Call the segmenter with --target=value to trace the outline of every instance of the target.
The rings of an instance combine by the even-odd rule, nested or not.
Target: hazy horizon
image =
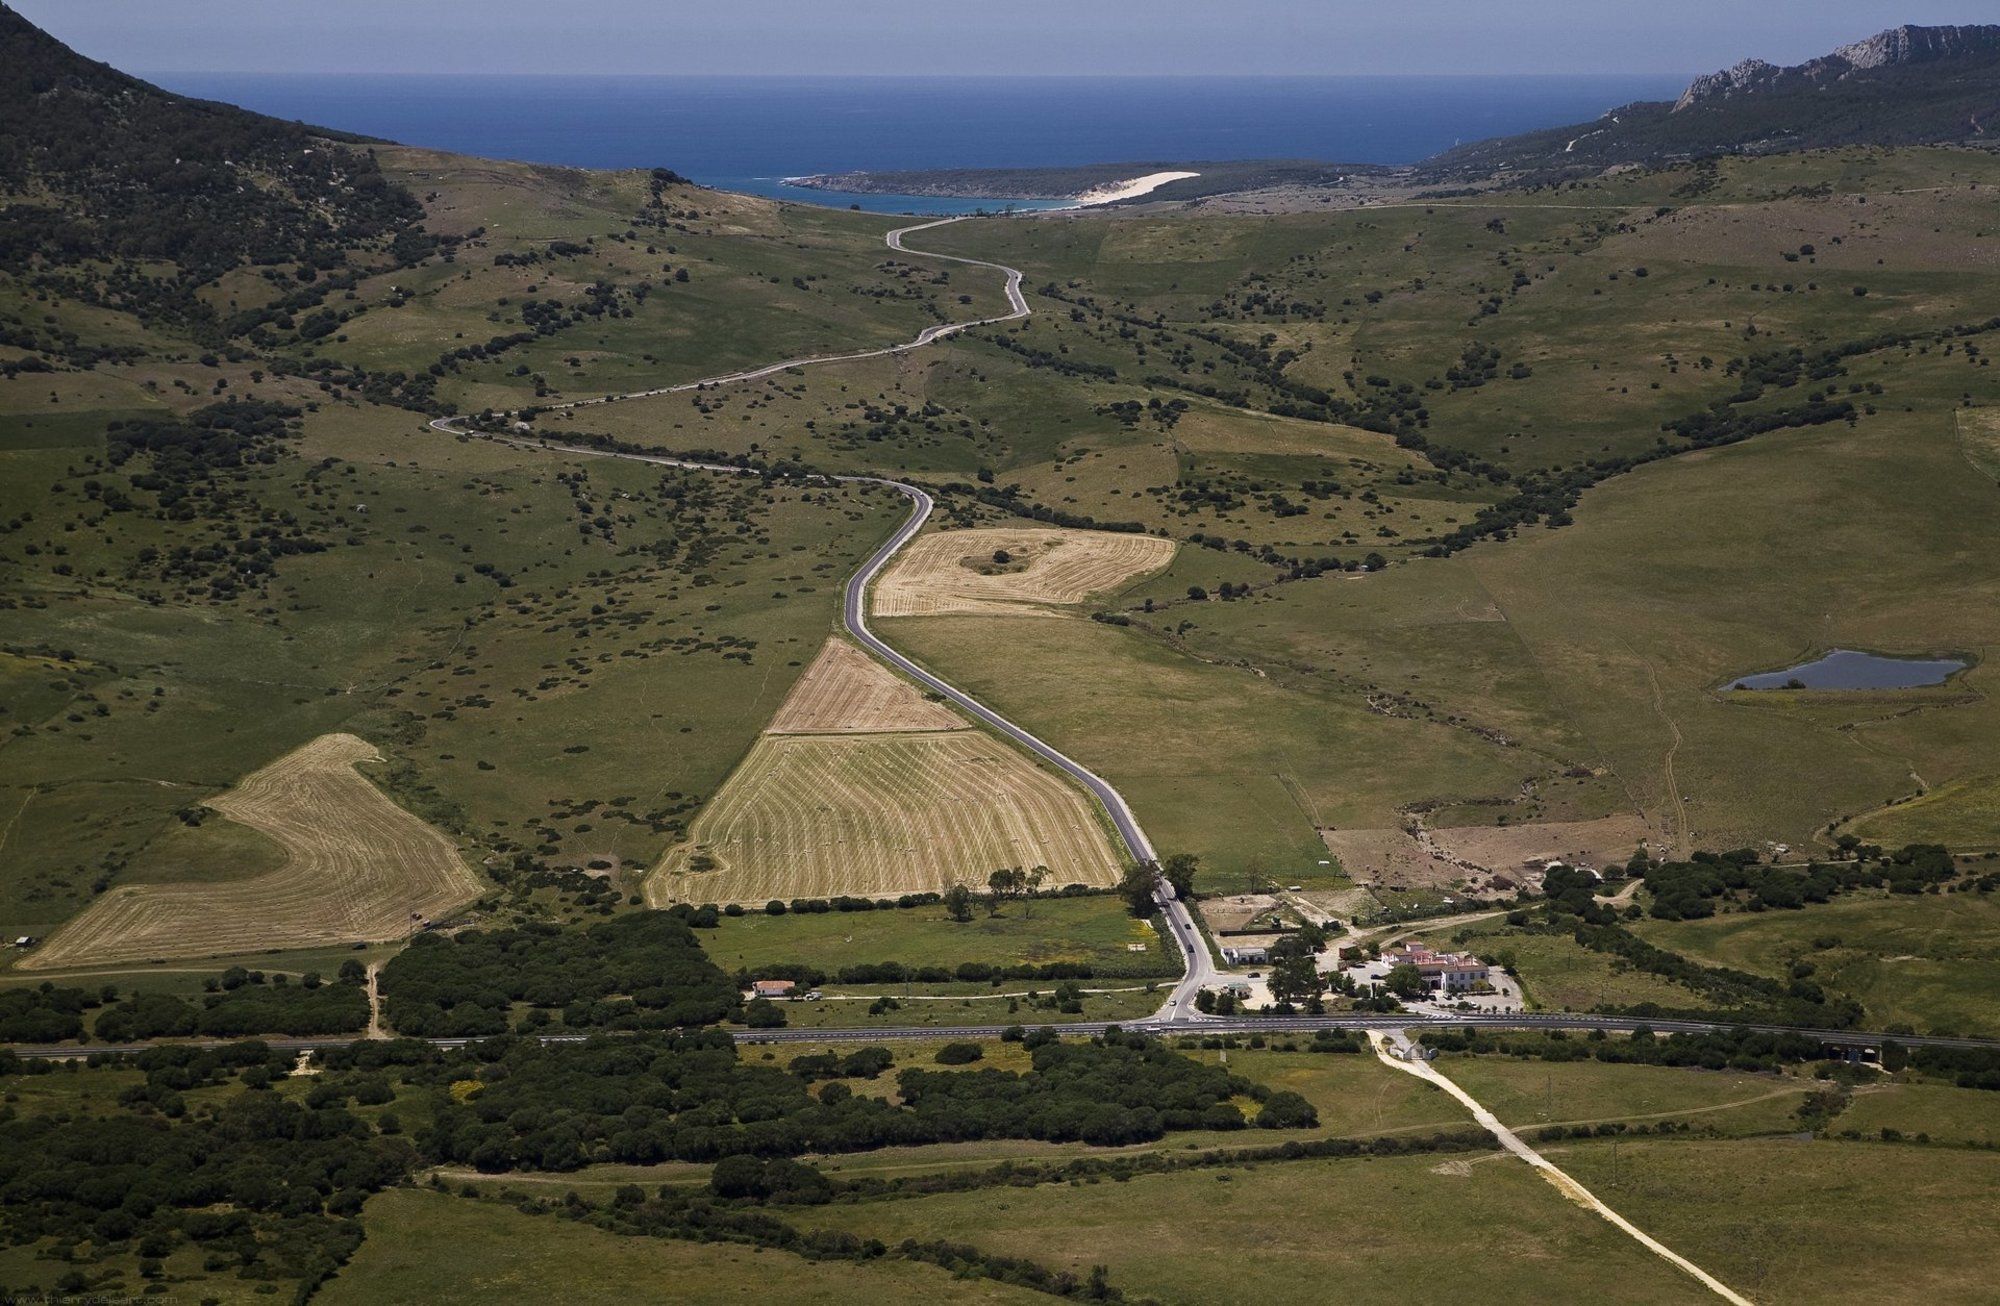
[[[1570,0],[1522,0],[1502,8],[1480,0],[1422,0],[1390,10],[1361,0],[1238,0],[1226,13],[1204,0],[1078,3],[1073,0],[937,0],[922,9],[886,0],[851,0],[834,11],[815,0],[764,0],[756,6],[727,7],[641,0],[580,0],[556,10],[538,0],[487,0],[470,26],[461,7],[414,0],[352,0],[335,10],[272,5],[266,0],[189,0],[167,7],[140,0],[14,0],[17,11],[90,57],[144,73],[673,75],[894,77],[911,75],[1088,77],[1695,75],[1751,57],[1794,63],[1901,23],[1971,23],[1993,19],[1990,3],[1785,0],[1748,10],[1735,0],[1690,0],[1677,6],[1577,5]]]

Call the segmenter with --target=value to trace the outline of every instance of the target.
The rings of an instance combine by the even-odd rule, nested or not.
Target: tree
[[[1385,978],[1384,983],[1390,992],[1401,998],[1409,999],[1425,996],[1429,988],[1414,965],[1405,962],[1394,965]]]
[[[1024,875],[1024,917],[1031,917],[1033,895],[1038,892],[1050,873],[1047,867],[1038,865]]]
[[[989,877],[988,884],[991,895],[991,906],[995,911],[1001,902],[1024,894],[1027,889],[1027,874],[1017,867],[994,870]]]
[[[1198,856],[1184,852],[1170,855],[1161,863],[1160,874],[1173,888],[1176,896],[1183,899],[1190,898],[1193,892],[1193,884],[1198,865]]]
[[[943,894],[942,901],[952,920],[963,923],[971,920],[972,908],[972,893],[962,884],[954,883]]]
[[[1281,1004],[1297,1004],[1316,996],[1323,991],[1324,984],[1311,951],[1302,946],[1292,946],[1279,953],[1274,951],[1269,977],[1269,985],[1273,998]]]
[[[1118,885],[1118,891],[1125,899],[1132,915],[1144,918],[1151,915],[1155,909],[1154,893],[1157,880],[1156,867],[1151,863],[1136,863],[1127,866]]]

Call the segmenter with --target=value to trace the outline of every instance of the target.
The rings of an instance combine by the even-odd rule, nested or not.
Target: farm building
[[[1406,964],[1412,966],[1433,990],[1442,993],[1454,993],[1470,990],[1488,979],[1489,968],[1487,964],[1468,954],[1433,951],[1420,945],[1413,944],[1385,951],[1381,959],[1391,967]]]
[[[796,982],[788,979],[760,979],[752,982],[749,996],[753,998],[778,999],[786,999],[792,996],[796,988]]]

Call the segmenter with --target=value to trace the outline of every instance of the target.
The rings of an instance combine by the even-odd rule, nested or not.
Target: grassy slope
[[[146,358],[0,382],[0,516],[17,527],[0,542],[0,572],[20,600],[0,610],[0,697],[9,787],[0,796],[0,841],[16,868],[0,897],[9,930],[45,934],[106,878],[234,875],[261,861],[251,847],[149,848],[177,826],[168,816],[326,729],[354,728],[388,749],[390,791],[483,848],[541,848],[560,862],[649,863],[672,838],[671,827],[726,775],[831,622],[838,583],[895,518],[886,495],[759,490],[592,460],[582,463],[439,438],[413,414],[256,372],[256,359],[198,364],[191,341],[58,296],[41,303],[0,279],[0,307],[33,305],[88,342],[143,344]],[[78,491],[113,417],[187,411],[227,393],[317,404],[294,451],[241,483],[250,505],[291,514],[345,542],[322,554],[286,559],[264,594],[229,605],[174,593],[153,604],[126,574],[147,547],[165,550],[190,536],[146,512],[103,515]],[[881,224],[718,197],[679,261],[700,257],[689,286],[727,300],[775,250],[824,263],[843,286],[872,284]],[[444,161],[475,175],[434,176],[435,227],[495,222],[528,245],[558,231],[578,239],[632,196],[633,180]],[[746,310],[737,329],[711,306],[702,333],[676,318],[684,366],[698,374],[746,361],[778,325],[818,348],[864,330],[901,339],[937,315],[921,305],[843,291],[805,303]],[[493,275],[490,245],[404,273],[402,279],[477,293]],[[484,339],[486,306],[411,328],[429,358],[457,335]],[[707,530],[709,558],[678,573],[635,551],[674,538],[684,550]],[[336,356],[359,340],[373,308],[323,345]],[[723,637],[756,642],[748,662],[727,657]],[[619,799],[625,822],[578,809]],[[473,565],[492,565],[518,582],[503,591]],[[316,482],[308,467],[330,457],[335,464]],[[425,312],[423,295],[394,313]],[[611,268],[571,268],[586,280]]]
[[[1943,895],[1847,897],[1802,911],[1726,915],[1698,921],[1643,923],[1638,930],[1651,941],[1709,964],[1783,977],[1801,959],[1815,966],[1814,980],[1827,988],[1852,995],[1863,1004],[1872,1027],[1907,1025],[1922,1031],[2000,1036],[2000,909],[1988,894]]]

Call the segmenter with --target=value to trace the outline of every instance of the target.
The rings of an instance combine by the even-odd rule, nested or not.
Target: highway
[[[1154,1017],[1128,1022],[1078,1022],[1045,1025],[1067,1036],[1099,1035],[1111,1027],[1163,1036],[1196,1035],[1309,1034],[1319,1030],[1384,1031],[1403,1030],[1419,1036],[1424,1030],[1562,1030],[1582,1032],[1630,1033],[1644,1028],[1657,1034],[1750,1032],[1814,1037],[1832,1047],[1878,1047],[1889,1041],[1908,1048],[2000,1049],[2000,1039],[1890,1034],[1878,1031],[1828,1030],[1714,1020],[1653,1019],[1561,1013],[1473,1014],[1446,1017],[1395,1013],[1349,1014],[1314,1017]],[[967,1024],[963,1025],[818,1028],[732,1029],[732,1038],[743,1044],[820,1043],[870,1043],[998,1037],[1014,1025]],[[29,1059],[72,1059],[98,1054],[128,1055],[154,1045],[142,1042],[127,1044],[17,1046],[12,1051]],[[287,1052],[304,1052],[368,1042],[364,1036],[314,1038],[270,1038],[256,1041]],[[589,1032],[536,1035],[543,1044],[575,1044],[597,1035]],[[447,1050],[483,1041],[476,1038],[433,1038],[422,1041]],[[178,1046],[223,1046],[235,1040],[176,1040]],[[1021,1021],[1019,1027],[1035,1028],[1038,1022]]]
[[[912,513],[847,582],[841,621],[848,634],[877,657],[1077,781],[1101,803],[1131,860],[1142,865],[1157,863],[1157,854],[1132,809],[1113,785],[1038,736],[1006,718],[889,645],[868,627],[867,606],[870,586],[895,555],[922,529],[934,507],[932,496],[916,485],[881,477],[844,474],[825,478],[840,483],[877,485],[898,492],[912,503]],[[553,410],[566,410],[756,380],[792,368],[884,356],[925,346],[967,329],[1026,318],[1032,311],[1021,290],[1021,270],[988,261],[907,249],[904,236],[962,220],[954,217],[893,229],[884,238],[890,250],[986,268],[1004,273],[1009,314],[927,327],[909,342],[872,350],[797,358],[745,371],[643,391],[550,405]],[[1195,1017],[1195,995],[1214,980],[1215,964],[1188,907],[1163,879],[1155,879],[1155,897],[1186,970],[1154,1019],[1170,1021]],[[519,447],[729,474],[751,474],[751,469],[672,457],[594,449],[506,436],[494,438]],[[428,425],[444,434],[464,435],[459,417],[433,419]]]

